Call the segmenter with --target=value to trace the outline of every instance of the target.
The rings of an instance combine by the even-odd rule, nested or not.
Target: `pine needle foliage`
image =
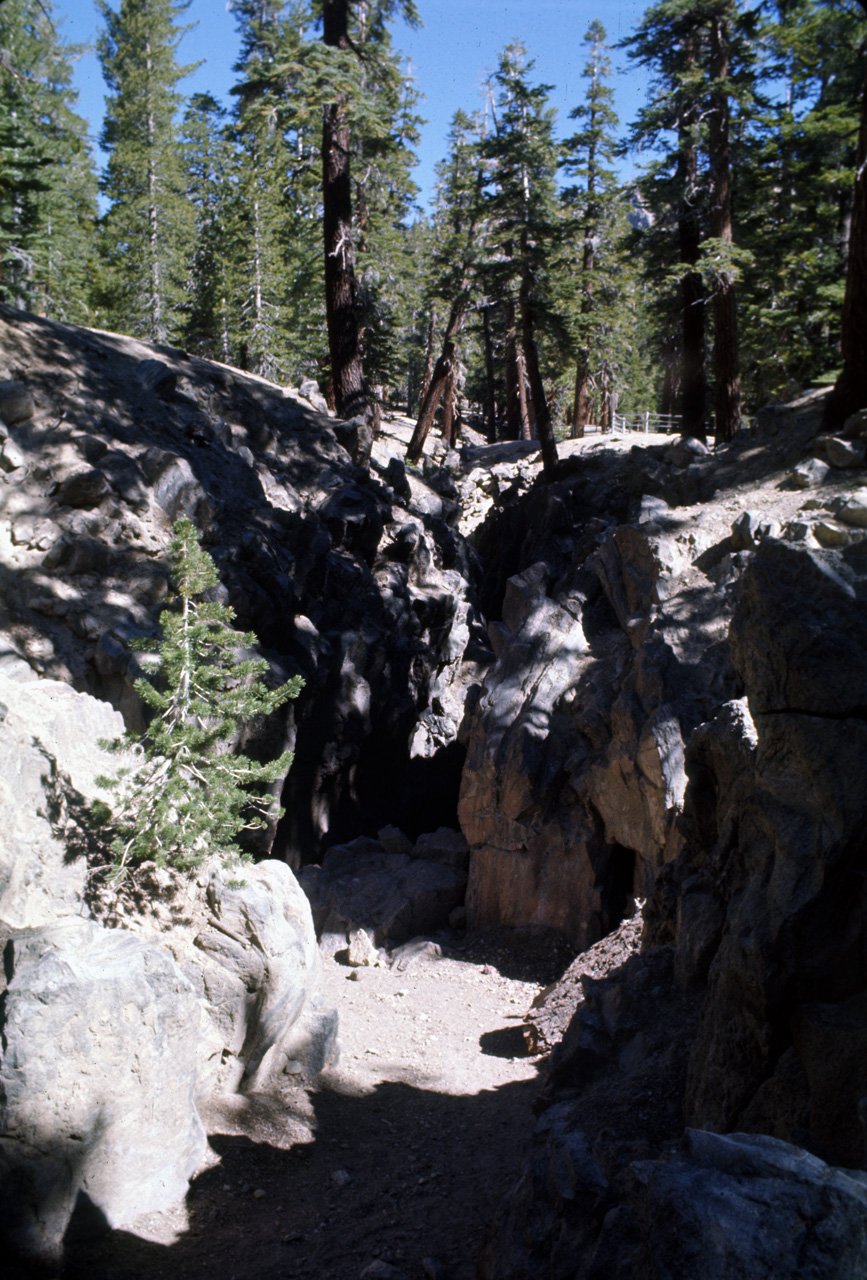
[[[143,732],[100,744],[113,752],[133,755],[132,765],[120,769],[115,777],[97,780],[118,799],[115,813],[102,805],[96,819],[111,827],[115,875],[146,860],[188,871],[214,852],[235,861],[243,853],[235,839],[243,829],[261,828],[282,814],[265,788],[285,774],[294,758],[288,751],[264,765],[230,749],[241,725],[267,715],[298,694],[305,683],[297,675],[274,690],[265,686],[266,660],[241,656],[258,642],[254,633],[239,633],[232,628],[233,609],[205,597],[219,580],[216,564],[202,547],[196,526],[185,516],[175,523],[170,548],[176,595],[161,613],[158,652],[141,659],[147,674],[135,682],[135,689],[154,715]],[[137,648],[152,647],[152,642],[142,641]]]

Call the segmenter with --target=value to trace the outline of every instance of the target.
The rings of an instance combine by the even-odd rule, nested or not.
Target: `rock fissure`
[[[256,1237],[256,1274],[351,1280],[361,1273],[470,1280],[482,1222],[498,1217],[479,1264],[488,1279],[707,1276],[707,1253],[726,1240],[721,1275],[790,1274],[793,1212],[809,1225],[798,1274],[823,1275],[811,1240],[850,1275],[863,1274],[867,991],[867,885],[860,876],[867,707],[867,549],[862,528],[843,521],[858,468],[812,467],[821,406],[811,399],[775,413],[773,439],[756,434],[695,459],[682,441],[603,439],[563,444],[564,464],[548,483],[527,444],[437,449],[412,473],[401,462],[412,424],[386,421],[366,474],[350,461],[352,431],[300,396],[241,373],[111,334],[89,334],[0,308],[14,378],[28,382],[27,417],[6,424],[0,494],[0,830],[0,911],[6,976],[0,1015],[0,1196],[19,1253],[65,1260],[70,1277],[207,1267],[219,1277],[250,1275],[249,1239]],[[307,682],[302,699],[240,733],[238,747],[260,760],[294,749],[295,766],[278,787],[287,813],[250,849],[258,860],[230,882],[214,867],[193,882],[149,867],[112,902],[89,871],[85,812],[103,763],[92,744],[141,718],[133,637],[150,636],[167,587],[165,533],[179,513],[194,517],[222,575],[218,594],[257,635],[277,682],[300,670]],[[76,1242],[82,1197],[114,1227],[147,1210],[155,1241]],[[170,1245],[169,1225],[192,1176],[187,1224]],[[795,456],[805,460],[797,489],[780,486]],[[338,1005],[344,1019],[342,1064],[335,1065]],[[75,381],[54,377],[61,348]]]

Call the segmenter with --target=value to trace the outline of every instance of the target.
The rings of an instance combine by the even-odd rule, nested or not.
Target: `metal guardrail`
[[[612,428],[628,431],[645,433],[654,432],[667,433],[680,431],[681,419],[679,415],[665,415],[656,413],[646,412],[626,416],[615,413],[613,417]]]

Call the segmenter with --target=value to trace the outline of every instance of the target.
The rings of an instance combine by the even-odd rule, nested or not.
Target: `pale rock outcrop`
[[[204,1014],[194,990],[165,949],[120,930],[105,930],[90,920],[68,918],[38,929],[12,932],[5,928],[4,966],[7,978],[2,1017],[2,1059],[0,1063],[0,1202],[6,1243],[24,1255],[44,1259],[58,1256],[72,1211],[92,1206],[114,1228],[139,1214],[168,1208],[182,1198],[205,1154],[206,1138],[195,1104]]]
[[[0,1009],[0,1220],[6,1245],[42,1262],[58,1256],[71,1215],[85,1210],[113,1227],[180,1200],[205,1154],[205,1133],[199,1113],[224,1092],[274,1090],[291,1079],[309,1079],[336,1058],[337,1016],[316,997],[319,954],[308,901],[285,863],[267,861],[228,872],[215,861],[193,876],[151,867],[113,893],[103,885],[104,867],[94,849],[88,804],[99,794],[96,776],[113,773],[121,762],[97,745],[122,733],[122,717],[108,705],[57,682],[0,677],[0,931],[6,982]]]
[[[87,883],[86,830],[80,825],[85,805],[99,793],[94,778],[117,765],[97,745],[100,738],[114,738],[123,732],[123,720],[109,705],[58,682],[36,680],[21,682],[0,675],[0,860],[0,922],[21,929],[50,924],[61,916],[83,914]]]

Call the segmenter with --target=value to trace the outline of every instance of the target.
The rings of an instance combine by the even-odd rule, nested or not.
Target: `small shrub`
[[[133,685],[153,714],[145,731],[100,744],[114,752],[131,754],[133,759],[112,777],[96,780],[116,797],[115,807],[95,806],[95,817],[111,828],[115,875],[146,860],[184,870],[196,867],[208,854],[219,853],[234,861],[243,854],[235,839],[243,829],[260,828],[283,813],[263,788],[286,773],[293,759],[290,751],[263,765],[230,749],[240,724],[270,713],[300,692],[304,681],[297,676],[272,691],[263,683],[269,664],[263,659],[242,658],[241,651],[257,644],[256,635],[232,630],[233,609],[201,597],[220,581],[215,563],[201,546],[197,528],[187,517],[176,521],[170,546],[175,594],[159,619],[162,634],[156,651],[141,660],[147,674]],[[139,650],[153,649],[152,642],[136,643]]]

